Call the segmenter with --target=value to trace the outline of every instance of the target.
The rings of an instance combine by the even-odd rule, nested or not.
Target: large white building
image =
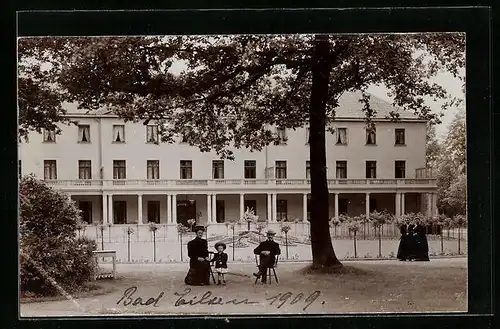
[[[136,225],[139,232],[147,230],[147,222],[157,222],[166,228],[161,233],[172,237],[177,235],[176,225],[194,217],[200,225],[210,224],[212,232],[227,232],[225,223],[239,220],[248,207],[253,208],[261,221],[267,221],[272,228],[282,221],[309,220],[308,204],[310,189],[308,131],[307,127],[279,132],[287,136],[287,142],[280,145],[271,145],[261,152],[235,150],[235,161],[221,160],[213,153],[203,153],[185,143],[167,144],[158,143],[157,126],[130,122],[125,123],[115,115],[103,111],[90,115],[68,108],[68,116],[77,121],[78,125],[61,125],[62,135],[56,135],[52,132],[33,133],[19,145],[19,159],[20,175],[34,173],[37,177],[45,179],[50,185],[69,194],[81,209],[83,219],[89,223],[109,223],[116,229],[124,225]],[[395,110],[390,104],[372,96],[371,105],[377,112],[376,131],[367,131],[358,94],[347,94],[341,98],[334,125],[335,133],[327,133],[326,141],[330,216],[334,217],[340,214],[359,215],[374,210],[386,210],[398,216],[403,213],[420,211],[430,214],[436,213],[436,183],[425,168],[426,122],[407,112],[400,112],[401,121],[392,123],[386,118],[389,112]]]

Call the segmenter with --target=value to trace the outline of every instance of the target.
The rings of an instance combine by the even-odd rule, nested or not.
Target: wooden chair
[[[210,262],[210,274],[212,278],[214,284],[216,284],[217,283],[215,279],[212,267],[216,265],[211,261]],[[214,252],[209,252],[209,256],[212,256],[213,259]]]
[[[278,254],[275,258],[275,262],[273,266],[267,268],[268,273],[267,274],[268,281],[266,282],[269,284],[273,283],[272,282],[272,275],[274,275],[276,283],[279,284],[279,282],[275,269],[277,267],[278,263],[279,256]],[[259,269],[260,261],[260,257],[259,255],[255,255],[255,259],[258,270]],[[258,284],[257,283],[260,277],[256,277],[254,284]]]

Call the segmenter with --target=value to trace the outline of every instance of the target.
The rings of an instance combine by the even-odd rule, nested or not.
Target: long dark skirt
[[[404,236],[401,236],[399,245],[397,253],[397,259],[402,260],[409,260],[409,246],[410,248],[409,242],[410,240],[407,235],[402,235]]]
[[[429,261],[429,254],[428,256],[429,251],[428,242],[425,234],[421,235],[420,234],[415,237],[415,255],[414,259],[417,261]]]
[[[205,285],[210,285],[210,263],[207,261],[190,260],[190,268],[185,279],[185,284],[190,285],[196,286]]]

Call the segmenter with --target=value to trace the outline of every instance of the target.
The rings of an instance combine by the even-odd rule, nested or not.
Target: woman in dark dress
[[[416,241],[415,230],[415,226],[414,224],[410,224],[407,229],[406,250],[407,260],[414,260],[416,257]]]
[[[406,261],[408,258],[408,239],[407,226],[408,225],[404,224],[400,227],[401,238],[400,236],[400,241],[397,253],[397,258],[401,261]]]
[[[426,236],[426,230],[425,226],[421,225],[417,225],[415,231],[416,232],[415,237],[415,261],[429,261],[429,257],[428,252],[429,252],[428,243]]]
[[[193,229],[196,233],[196,238],[187,243],[188,255],[190,259],[190,268],[184,282],[188,285],[193,285],[197,286],[210,284],[210,266],[208,248],[208,241],[202,238],[204,231],[204,227],[200,226],[197,226]]]

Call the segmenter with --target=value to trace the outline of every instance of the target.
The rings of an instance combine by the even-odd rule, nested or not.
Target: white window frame
[[[89,143],[91,142],[90,129],[90,125],[88,124],[80,124],[82,125],[78,125],[78,143]],[[83,138],[85,134],[85,130],[87,133],[87,141],[84,141]]]
[[[43,142],[46,143],[56,143],[56,135],[55,130],[43,129]]]
[[[153,144],[159,144],[159,136],[158,125],[154,125],[152,124],[146,126],[146,143]]]
[[[124,143],[126,142],[125,131],[125,125],[123,124],[114,124],[113,127],[113,132],[112,139],[113,143]],[[119,136],[120,138],[121,136],[120,140],[117,140]]]
[[[348,145],[348,132],[347,128],[343,127],[338,127],[336,132],[336,136],[335,145],[341,145],[343,146]],[[344,141],[340,140],[342,139],[342,137],[340,133],[341,131],[345,132],[344,139]]]

